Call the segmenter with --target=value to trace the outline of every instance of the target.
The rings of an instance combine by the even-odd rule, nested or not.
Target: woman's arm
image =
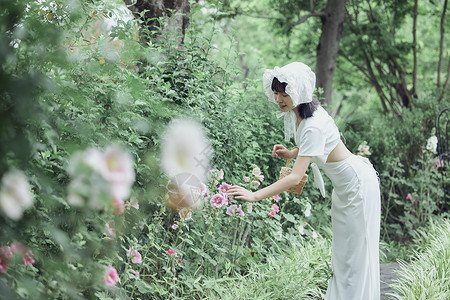
[[[235,196],[236,199],[241,199],[250,202],[255,202],[269,197],[274,196],[288,189],[293,186],[298,184],[301,180],[306,172],[312,157],[308,156],[301,156],[296,159],[294,164],[292,173],[282,179],[277,181],[269,186],[255,192],[252,192],[242,187],[238,186],[232,186],[229,190],[229,194]]]

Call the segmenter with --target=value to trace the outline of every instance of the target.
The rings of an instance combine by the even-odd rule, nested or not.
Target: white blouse
[[[311,166],[314,176],[314,181],[316,186],[320,191],[323,197],[325,197],[325,189],[323,179],[319,169],[317,165],[324,169],[326,168],[326,163],[328,156],[338,143],[340,139],[340,133],[332,117],[320,105],[312,116],[306,119],[302,120],[294,136],[296,145],[298,145],[299,149],[298,156],[312,156],[311,162]]]
[[[295,135],[295,141],[299,148],[298,156],[312,156],[313,160],[312,161],[317,163],[319,166],[323,166],[326,162],[328,156],[338,143],[340,139],[339,131],[332,118],[320,105],[314,113],[312,117],[302,120]]]

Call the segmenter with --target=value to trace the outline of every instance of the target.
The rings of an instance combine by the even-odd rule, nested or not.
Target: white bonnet
[[[269,101],[276,103],[272,89],[272,82],[275,76],[280,82],[288,83],[287,84],[285,91],[292,99],[294,107],[298,106],[299,104],[312,102],[312,97],[315,86],[316,77],[314,73],[306,64],[299,62],[293,62],[282,67],[276,67],[272,70],[266,70],[263,76],[263,84],[265,93]],[[284,115],[284,126],[285,140],[288,141],[293,137],[296,132],[296,116],[292,109],[289,111],[278,114],[278,118]]]
[[[271,86],[274,76],[281,82],[287,83],[286,92],[291,98],[295,107],[300,104],[312,102],[312,97],[316,81],[315,73],[305,64],[300,62],[293,62],[282,67],[275,67],[273,70],[267,69],[263,76],[263,84],[265,93],[269,101],[276,103]]]

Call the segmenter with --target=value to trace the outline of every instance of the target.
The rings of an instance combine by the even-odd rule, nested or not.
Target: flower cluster
[[[68,200],[69,204],[76,206],[82,206],[86,204],[90,207],[95,208],[102,208],[105,204],[111,206],[116,214],[123,214],[125,207],[124,202],[130,195],[132,185],[135,179],[135,174],[133,166],[133,162],[129,154],[117,147],[108,147],[102,152],[95,148],[91,148],[84,151],[76,153],[72,158],[69,167],[69,173],[73,178],[68,188],[69,192]],[[137,201],[133,200],[128,206],[138,207]]]
[[[8,217],[13,220],[19,220],[22,216],[24,211],[33,205],[33,197],[31,193],[29,184],[27,178],[23,172],[17,170],[13,170],[4,174],[1,181],[0,192],[0,209],[2,213]]]
[[[280,211],[278,205],[274,204],[271,207],[271,212],[269,214],[270,217],[274,217],[276,214],[277,213]]]
[[[253,179],[249,176],[243,176],[244,183],[245,182],[250,183],[251,181],[251,187],[257,188],[261,185],[259,184],[264,181],[264,175],[261,174],[261,172],[260,168],[255,165],[253,165],[252,176],[253,174],[254,179]]]
[[[226,213],[230,216],[237,216],[235,215],[245,216],[245,214],[242,209],[242,206],[240,205],[238,206],[233,204],[228,207]]]
[[[369,151],[370,147],[368,146],[366,141],[363,142],[363,143],[358,146],[358,155],[366,157],[371,155],[372,153]]]
[[[0,246],[0,273],[5,273],[9,267],[9,264],[13,257],[20,254],[22,262],[25,266],[32,265],[35,263],[31,249],[30,249],[19,242],[15,242],[8,246]]]

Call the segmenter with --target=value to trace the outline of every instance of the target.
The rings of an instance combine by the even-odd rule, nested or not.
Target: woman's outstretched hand
[[[291,150],[289,150],[282,145],[281,144],[277,144],[273,146],[272,156],[275,158],[282,157],[280,158],[287,159],[292,159],[296,157],[296,152],[298,151],[297,149]]]
[[[236,199],[239,199],[244,200],[249,202],[253,202],[257,201],[257,200],[253,192],[246,189],[240,186],[232,186],[232,187],[228,189],[228,194],[234,196],[235,196]]]

